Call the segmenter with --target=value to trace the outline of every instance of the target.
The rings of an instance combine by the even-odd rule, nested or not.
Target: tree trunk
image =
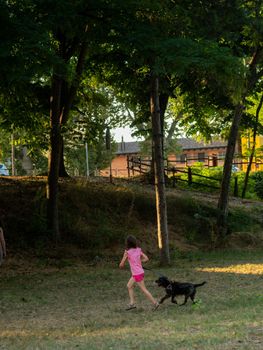
[[[238,104],[235,109],[232,124],[228,142],[225,161],[224,165],[223,176],[221,186],[220,195],[218,203],[217,231],[218,234],[219,244],[223,244],[227,231],[227,227],[228,205],[229,193],[231,176],[232,170],[232,165],[236,144],[238,134],[238,130],[240,122],[244,107],[243,104]]]
[[[64,141],[62,135],[60,137],[60,152],[59,169],[59,177],[69,177],[69,175],[66,170],[64,160]]]
[[[164,118],[166,109],[168,104],[169,96],[168,94],[160,94],[159,98],[160,112],[160,122],[161,126],[162,142],[162,148],[163,158],[164,156],[164,137],[165,139],[164,131]]]
[[[58,209],[58,185],[59,171],[60,153],[61,153],[59,140],[61,136],[60,119],[60,110],[61,88],[62,84],[61,80],[58,76],[54,74],[52,83],[51,92],[51,96],[50,103],[51,101],[50,112],[50,144],[49,163],[48,176],[47,199],[47,221],[48,229],[52,232],[53,236],[56,241],[60,238],[59,228]]]
[[[167,140],[166,138],[167,142],[167,145],[169,145],[173,138],[175,133],[176,127],[179,121],[182,119],[183,115],[182,111],[180,111],[177,115],[175,119],[173,120],[169,130],[168,131]]]
[[[253,132],[253,144],[249,160],[249,163],[247,168],[245,177],[244,182],[244,184],[242,192],[242,198],[244,198],[246,193],[248,182],[249,176],[251,169],[254,156],[255,152],[256,144],[256,139],[258,124],[259,118],[259,114],[262,107],[263,101],[263,95],[262,95],[258,106],[256,112],[255,124]]]
[[[170,263],[169,245],[169,241],[167,219],[167,214],[166,197],[165,190],[164,167],[164,162],[162,150],[162,137],[160,116],[159,99],[159,82],[158,77],[154,76],[153,75],[151,85],[151,92],[150,103],[152,122],[152,131],[154,150],[154,165],[155,185],[156,201],[157,223],[158,241],[158,245],[160,252],[160,261],[161,265],[166,265]]]
[[[254,48],[255,49],[251,60],[249,64],[249,74],[248,78],[246,82],[246,88],[244,92],[240,103],[236,107],[234,113],[230,134],[228,142],[226,156],[224,165],[223,176],[218,204],[217,228],[218,240],[218,244],[220,245],[224,244],[225,239],[227,231],[228,203],[232,166],[235,148],[238,134],[238,130],[240,122],[243,112],[245,99],[248,93],[251,92],[261,77],[262,76],[257,74],[257,66],[261,60],[262,52],[263,48],[259,46]]]
[[[50,145],[49,164],[48,175],[47,198],[47,221],[48,227],[57,241],[60,237],[59,228],[58,205],[58,182],[60,171],[66,173],[65,169],[63,155],[63,137],[61,133],[61,127],[66,125],[72,105],[74,99],[76,95],[84,68],[85,61],[87,54],[87,42],[85,39],[82,43],[77,41],[70,49],[65,50],[66,44],[65,46],[66,40],[62,33],[58,31],[57,36],[60,43],[58,50],[58,55],[64,60],[66,65],[70,62],[70,58],[76,55],[77,50],[79,49],[78,61],[77,62],[74,77],[70,85],[62,77],[55,73],[53,73],[51,90],[50,107]],[[84,33],[86,34],[89,26],[85,26]]]
[[[243,163],[242,153],[243,155],[242,148],[242,144],[241,133],[239,129],[238,133],[236,145],[236,149],[237,157],[238,162],[241,162],[240,166],[240,170],[243,170],[243,166],[242,161]]]
[[[169,98],[169,95],[167,94],[162,94],[159,96],[160,114],[160,123],[161,131],[162,149],[162,155],[164,159],[164,119],[165,113],[167,106]],[[152,140],[152,160],[151,164],[150,177],[152,180],[151,182],[154,183],[154,157],[155,159],[154,151],[154,147],[153,138]]]
[[[64,126],[66,125],[69,117],[73,102],[80,84],[81,77],[84,69],[85,61],[87,54],[87,42],[83,42],[81,46],[76,67],[75,74],[74,78],[70,85],[65,80],[63,83],[63,93],[61,97],[61,102],[60,106],[61,112],[61,118],[60,123]],[[60,143],[61,150],[59,168],[59,177],[69,177],[65,167],[64,158],[64,145],[63,136],[61,135],[60,139]],[[86,28],[85,32],[88,29]]]

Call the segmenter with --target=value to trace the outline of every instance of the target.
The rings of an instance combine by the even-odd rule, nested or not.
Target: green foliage
[[[263,171],[258,171],[256,172],[255,172],[251,174],[251,178],[255,180],[257,182],[259,182],[263,180]]]
[[[256,172],[250,176],[254,181],[254,189],[257,195],[260,199],[263,199],[263,172],[261,171],[257,171],[259,172]]]
[[[128,20],[125,26],[126,31],[118,29],[115,33],[114,39],[119,41],[118,45],[108,45],[108,56],[109,60],[98,65],[98,61],[94,62],[94,67],[106,81],[115,86],[116,90],[129,102],[129,106],[136,115],[131,124],[149,136],[149,112],[150,72],[154,71],[160,77],[160,93],[179,98],[177,89],[180,85],[181,94],[188,94],[188,114],[189,129],[195,129],[210,135],[222,130],[225,115],[222,115],[219,122],[219,111],[226,104],[231,105],[230,101],[238,98],[243,90],[243,77],[246,69],[241,58],[234,54],[231,48],[227,47],[227,43],[237,37],[242,24],[244,14],[237,4],[226,4],[221,2],[216,5],[209,1],[205,3],[182,2],[180,1],[175,4],[163,3],[153,1],[147,8],[144,16],[131,15],[132,26]],[[213,129],[217,120],[217,130]],[[142,7],[146,6],[143,2]]]
[[[210,192],[214,192],[219,190],[222,177],[222,173],[223,171],[222,167],[205,167],[202,162],[198,162],[191,166],[192,178],[193,183],[189,187],[188,180],[188,175],[187,168],[184,169],[185,173],[176,173],[176,177],[178,177],[177,186],[187,188],[197,189],[201,191]],[[183,182],[179,180],[182,178]]]
[[[72,142],[69,144],[66,143],[64,152],[65,160],[65,165],[70,176],[86,176],[86,160],[87,162],[86,155],[85,144],[79,141],[79,142],[75,141],[75,143]],[[109,167],[110,162],[114,157],[114,153],[116,149],[116,143],[112,142],[111,150],[106,150],[105,143],[105,138],[101,138],[96,144],[92,144],[88,146],[88,159],[89,171],[90,175],[97,175],[98,171]]]
[[[255,218],[251,215],[238,208],[233,208],[235,209],[232,209],[229,215],[229,226],[230,232],[246,232],[250,230],[254,230],[256,226],[257,230],[258,229],[258,225],[259,223],[255,221]]]
[[[90,99],[91,76],[95,74],[105,83],[114,85],[118,94],[137,115],[133,123],[141,128],[142,123],[149,120],[148,102],[149,90],[149,72],[155,70],[161,76],[160,92],[173,95],[176,87],[180,85],[183,93],[190,93],[194,96],[191,102],[196,113],[192,120],[198,120],[194,123],[211,135],[212,122],[209,126],[209,119],[218,120],[218,109],[227,99],[221,97],[239,95],[242,88],[241,78],[244,74],[244,67],[240,59],[243,55],[233,55],[231,45],[238,37],[243,24],[245,13],[237,4],[214,3],[210,1],[196,4],[193,12],[193,1],[175,3],[154,1],[127,1],[123,3],[119,1],[102,1],[94,2],[79,1],[73,5],[72,1],[23,1],[19,3],[15,1],[2,5],[1,17],[9,35],[3,35],[1,46],[3,62],[0,69],[10,71],[9,75],[5,75],[15,90],[10,94],[3,90],[4,97],[3,104],[6,123],[14,122],[41,132],[45,129],[47,120],[50,79],[54,66],[64,80],[63,93],[67,99],[70,87],[74,87],[77,57],[84,38],[88,40],[89,45],[87,61],[81,87],[72,107],[90,115],[89,108],[85,108],[86,102],[93,103]],[[94,126],[101,125],[101,118],[97,115],[87,122],[89,139],[94,139]],[[252,19],[256,20],[252,7],[246,4]],[[196,108],[202,101],[204,95],[209,96],[203,102],[204,108]],[[97,110],[102,109],[104,103],[101,98]],[[88,23],[87,39],[84,29]],[[118,118],[126,121],[127,115]],[[112,112],[116,104],[112,102],[111,106]],[[249,36],[246,29],[243,34]],[[219,121],[224,122],[224,115]],[[114,119],[109,123],[114,126]]]
[[[196,190],[206,192],[218,192],[219,190],[223,174],[223,167],[205,167],[203,163],[197,163],[191,166],[192,174],[192,179],[193,183],[189,186],[188,181],[188,173],[183,174],[179,173],[176,174],[176,177],[185,181],[183,182],[179,180],[176,182],[176,186],[180,188],[184,188]],[[262,172],[255,172],[250,174],[247,187],[246,198],[251,199],[263,199],[261,194],[262,188],[263,179]],[[232,196],[234,193],[234,181],[235,177],[237,178],[238,188],[238,194],[240,197],[243,186],[245,177],[245,172],[241,171],[232,174],[232,178],[230,186],[230,192]],[[171,186],[173,183],[173,179],[169,177],[169,185]],[[205,176],[206,177],[201,177],[197,175]],[[211,188],[208,186],[212,186]]]
[[[1,163],[5,163],[10,162],[11,154],[11,133],[7,133],[6,131],[0,129],[0,161]]]
[[[27,151],[27,156],[32,160],[33,171],[36,175],[43,174],[47,174],[47,156],[46,152],[47,148],[47,143],[45,138],[45,134],[41,135],[32,135],[32,133],[24,128],[18,128],[8,129],[4,128],[0,130],[0,160],[9,166],[10,175],[11,173],[11,135],[13,134],[14,151],[15,165],[15,170],[16,175],[26,175],[25,171],[22,167],[23,152],[25,151],[23,149],[26,145]]]
[[[245,198],[250,199],[258,199],[257,195],[256,195],[254,187],[255,183],[254,179],[253,178],[253,173],[250,173],[250,175],[248,179],[248,182],[246,194]],[[234,177],[237,177],[238,185],[238,195],[241,196],[242,191],[244,184],[245,177],[246,173],[244,171],[240,171],[236,173],[235,173]],[[234,188],[234,181],[232,181],[231,186],[231,191],[233,194]]]

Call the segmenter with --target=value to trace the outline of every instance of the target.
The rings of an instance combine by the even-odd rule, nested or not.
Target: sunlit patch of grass
[[[256,275],[263,275],[263,264],[253,264],[247,263],[245,264],[240,264],[232,265],[221,267],[210,267],[198,268],[195,270],[199,271],[208,272],[227,273],[241,274]]]

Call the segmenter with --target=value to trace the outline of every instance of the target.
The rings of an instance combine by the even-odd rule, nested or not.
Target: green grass
[[[211,229],[215,220],[217,199],[213,196],[187,191],[167,190],[167,196],[170,249],[173,264],[170,268],[160,269],[154,260],[149,266],[173,279],[196,282],[205,280],[209,283],[198,290],[196,305],[188,304],[182,308],[167,301],[155,313],[146,299],[137,291],[138,308],[129,312],[124,311],[128,302],[126,286],[129,276],[129,270],[121,271],[116,266],[123,249],[124,240],[127,234],[135,234],[142,242],[143,249],[151,256],[157,256],[155,198],[153,188],[127,184],[81,183],[71,180],[60,183],[60,224],[62,239],[59,245],[54,248],[45,226],[44,180],[32,181],[28,179],[18,181],[4,181],[0,187],[0,192],[5,210],[5,233],[8,249],[8,259],[1,268],[0,291],[0,350],[41,349],[112,349],[116,350],[139,349],[214,350],[263,349],[263,299],[262,202],[245,201],[231,199],[229,221],[233,233],[229,238],[229,246],[232,250],[208,252],[202,252],[211,246]],[[155,273],[146,272],[146,284],[157,299],[163,295],[163,291],[154,285]]]
[[[253,254],[243,252],[239,254],[231,252],[207,254],[199,253],[175,259],[171,268],[160,269],[152,262],[150,266],[173,279],[196,282],[205,280],[209,283],[198,289],[196,306],[189,303],[182,308],[167,301],[154,313],[150,304],[136,288],[138,309],[127,312],[123,309],[128,301],[126,287],[129,276],[129,270],[119,270],[116,265],[110,262],[97,265],[93,267],[71,261],[70,265],[58,269],[58,264],[49,264],[43,261],[23,262],[10,259],[1,268],[0,309],[1,313],[0,324],[1,349],[90,349],[112,349],[116,350],[135,349],[175,349],[184,350],[197,349],[201,350],[220,349],[226,350],[237,349],[263,349],[263,294],[262,290],[263,274],[263,251]],[[163,296],[163,290],[154,285],[155,273],[146,271],[146,284],[156,298]]]

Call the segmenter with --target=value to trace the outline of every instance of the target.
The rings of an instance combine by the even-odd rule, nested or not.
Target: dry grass
[[[128,270],[118,270],[115,264],[111,263],[90,267],[80,263],[61,268],[37,261],[21,265],[21,261],[11,260],[1,267],[0,309],[1,313],[0,324],[1,349],[115,349],[177,349],[181,350],[200,349],[204,350],[217,349],[223,350],[246,349],[263,349],[263,295],[262,291],[263,273],[263,259],[261,253],[249,254],[243,253],[239,255],[201,255],[187,259],[177,259],[172,267],[160,271],[173,279],[197,282],[207,280],[207,285],[198,289],[197,296],[198,302],[193,307],[190,303],[182,308],[167,301],[156,312],[152,312],[151,306],[137,290],[138,309],[129,312],[123,311],[127,300],[126,283],[129,276]],[[156,297],[162,296],[163,291],[154,285],[155,274],[147,271],[146,282],[149,288]],[[153,269],[160,270],[153,265]]]

